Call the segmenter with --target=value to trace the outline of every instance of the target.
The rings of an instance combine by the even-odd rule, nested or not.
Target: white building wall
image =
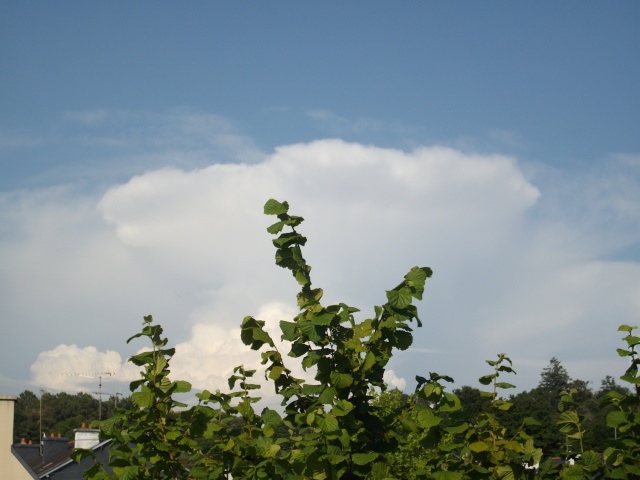
[[[14,455],[11,450],[13,442],[14,412],[16,396],[0,396],[0,478],[4,480],[32,480],[33,478]]]
[[[83,428],[75,430],[75,437],[74,448],[90,449],[100,443],[99,438],[99,429],[94,429]]]

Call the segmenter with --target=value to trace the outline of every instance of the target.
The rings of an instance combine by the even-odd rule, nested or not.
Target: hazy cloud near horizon
[[[67,186],[0,193],[1,230],[0,313],[8,320],[0,351],[7,378],[19,378],[28,367],[34,386],[75,391],[93,383],[61,373],[110,369],[121,382],[137,375],[123,359],[146,345],[124,341],[137,330],[143,315],[153,313],[177,348],[172,376],[193,382],[196,388],[226,388],[226,376],[240,363],[257,367],[261,356],[242,347],[238,327],[244,315],[264,316],[277,338],[277,319],[293,317],[296,283],[289,273],[274,266],[271,240],[265,229],[273,220],[262,215],[262,206],[269,197],[290,201],[291,212],[307,219],[300,229],[310,239],[305,251],[315,285],[324,288],[326,302],[346,301],[369,315],[374,304],[384,303],[384,290],[393,287],[413,265],[429,266],[435,270],[419,308],[425,327],[415,331],[414,348],[393,358],[391,383],[411,389],[415,375],[435,371],[455,377],[457,386],[476,383],[485,372],[484,361],[503,351],[512,357],[519,375],[511,380],[520,388],[531,388],[551,356],[557,356],[575,377],[597,382],[607,374],[620,375],[625,363],[617,358],[614,349],[620,345],[619,323],[637,324],[640,311],[640,264],[615,255],[639,243],[637,164],[622,161],[614,176],[593,171],[559,182],[562,172],[541,171],[528,176],[516,158],[500,155],[476,154],[436,145],[403,151],[332,139],[277,147],[275,152],[251,163],[215,163],[199,169],[159,168],[138,175],[95,196],[81,194]]]

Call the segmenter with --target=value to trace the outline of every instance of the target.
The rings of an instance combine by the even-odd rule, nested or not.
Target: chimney
[[[48,463],[52,459],[60,454],[69,450],[69,443],[68,438],[59,436],[57,437],[53,433],[47,438],[43,438],[42,442],[43,452],[43,462],[44,464]]]
[[[75,434],[75,441],[74,448],[90,449],[99,444],[100,443],[99,436],[100,430],[91,428],[89,424],[89,428],[85,428],[85,424],[83,423],[83,427],[74,430]]]

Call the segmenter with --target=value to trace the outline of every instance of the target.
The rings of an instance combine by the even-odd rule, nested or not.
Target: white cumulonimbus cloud
[[[363,309],[362,316],[371,315],[373,305],[385,302],[384,290],[394,287],[413,265],[431,266],[434,272],[419,308],[425,328],[415,330],[415,347],[394,357],[387,379],[391,385],[410,389],[413,377],[433,371],[453,376],[459,384],[472,384],[486,372],[483,361],[502,351],[512,356],[519,375],[511,381],[524,389],[536,385],[540,371],[554,354],[567,364],[575,377],[596,381],[622,364],[615,359],[619,323],[633,323],[640,311],[640,268],[636,262],[610,259],[611,252],[639,239],[638,231],[631,226],[629,204],[639,203],[632,194],[589,217],[569,215],[631,190],[617,190],[615,181],[592,175],[580,179],[585,196],[576,195],[568,205],[553,183],[542,177],[535,185],[512,157],[466,153],[445,147],[425,147],[409,152],[332,140],[282,146],[259,163],[214,164],[190,171],[170,168],[148,171],[106,191],[99,199],[71,196],[64,192],[44,192],[41,201],[20,195],[3,200],[12,213],[9,224],[16,228],[0,245],[5,262],[1,273],[19,297],[4,296],[2,309],[24,319],[41,318],[36,353],[47,356],[63,346],[72,358],[70,344],[95,346],[101,351],[118,350],[124,358],[144,346],[137,340],[126,347],[123,340],[137,331],[142,315],[153,313],[177,348],[171,374],[192,382],[196,388],[224,388],[226,378],[235,365],[259,366],[260,353],[250,351],[239,341],[239,326],[244,315],[265,316],[274,337],[279,337],[276,320],[294,316],[295,279],[273,264],[273,248],[265,229],[273,220],[262,216],[262,206],[269,197],[291,202],[291,212],[307,218],[299,230],[310,238],[304,252],[311,266],[314,285],[324,287],[326,302],[343,301]],[[12,329],[3,347],[20,342],[20,329]],[[44,359],[35,362],[33,382],[44,382],[39,373]],[[93,365],[78,348],[76,360]],[[52,365],[68,366],[60,359],[47,357]],[[625,232],[616,244],[616,231]]]
[[[49,389],[71,391],[86,390],[88,386],[96,389],[101,377],[103,382],[110,383],[115,378],[122,380],[135,380],[138,376],[137,370],[127,365],[123,365],[121,355],[115,351],[100,352],[92,346],[82,348],[75,345],[66,345],[62,344],[51,350],[41,352],[30,368],[34,384]]]

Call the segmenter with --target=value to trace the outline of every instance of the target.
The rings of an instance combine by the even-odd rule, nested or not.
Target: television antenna
[[[99,421],[101,421],[102,405],[102,395],[108,395],[108,393],[102,392],[102,378],[111,376],[115,375],[115,372],[108,371],[110,372],[73,372],[63,373],[63,375],[68,376],[77,376],[89,378],[99,378],[99,392],[91,392],[99,396]]]

